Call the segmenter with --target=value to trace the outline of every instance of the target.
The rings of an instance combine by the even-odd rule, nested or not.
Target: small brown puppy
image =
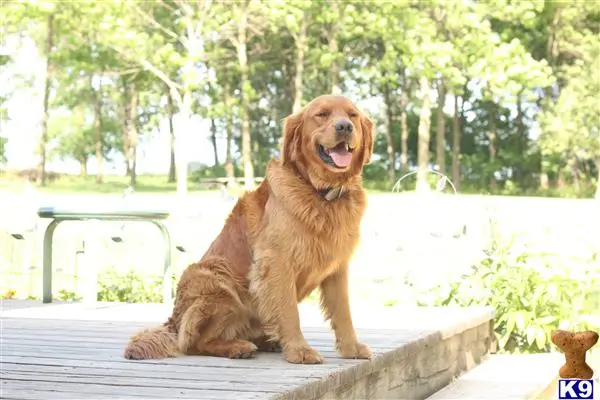
[[[373,145],[373,123],[345,97],[327,95],[316,98],[303,109],[285,119],[281,161],[272,160],[267,168],[266,178],[256,190],[247,193],[238,200],[219,235],[211,245],[200,262],[189,266],[183,273],[178,285],[172,316],[163,325],[140,333],[131,339],[125,350],[125,357],[129,359],[163,358],[185,354],[197,354],[236,358],[250,357],[257,349],[266,351],[282,349],[285,359],[293,363],[322,363],[324,358],[309,346],[301,331],[297,304],[316,288],[320,288],[322,309],[335,332],[337,349],[343,358],[371,358],[369,347],[358,341],[351,317],[348,294],[348,263],[359,241],[359,227],[366,205],[366,196],[361,184],[362,167],[370,161]]]

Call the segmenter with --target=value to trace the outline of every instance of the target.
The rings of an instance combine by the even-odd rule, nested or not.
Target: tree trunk
[[[556,5],[553,9],[552,21],[546,28],[548,39],[546,45],[546,59],[550,67],[554,72],[556,67],[559,51],[557,32],[560,30],[559,25],[561,17],[561,11],[562,7]],[[553,102],[556,97],[552,95],[553,90],[552,86],[547,86],[544,91],[546,98]]]
[[[176,182],[176,170],[175,147],[175,136],[173,120],[174,114],[174,109],[173,98],[170,91],[168,85],[166,85],[167,105],[168,120],[169,128],[170,150],[170,160],[168,176],[168,182],[172,183]]]
[[[51,56],[53,45],[53,15],[49,14],[47,22],[47,33],[46,56],[46,72],[44,92],[43,103],[43,111],[42,128],[38,146],[40,157],[38,166],[37,177],[42,186],[45,186],[47,182],[46,171],[46,146],[48,138],[49,106],[49,102],[51,79],[52,69]]]
[[[516,118],[517,138],[517,154],[524,154],[528,147],[527,145],[528,140],[524,122],[524,115],[522,107],[522,91],[520,91],[517,96],[517,114]],[[524,159],[520,157],[518,162],[515,166],[514,173],[514,179],[516,184],[521,184],[524,178],[525,174],[525,164]]]
[[[488,140],[489,162],[491,169],[489,172],[488,181],[489,186],[493,189],[497,189],[497,181],[495,177],[497,146],[496,142],[497,140],[496,115],[496,106],[490,99],[488,107],[489,129],[487,133]]]
[[[135,186],[137,182],[137,175],[136,171],[137,159],[138,134],[137,115],[137,108],[138,94],[135,85],[135,81],[131,85],[131,93],[129,111],[130,112],[128,120],[129,124],[128,135],[129,148],[128,149],[128,162],[130,174],[130,185]]]
[[[251,153],[251,141],[249,117],[248,113],[249,105],[249,97],[251,89],[249,78],[247,46],[248,8],[248,3],[245,3],[240,20],[238,24],[237,51],[241,77],[241,104],[242,132],[242,156],[244,167],[245,189],[250,190],[254,188],[254,174]]]
[[[122,118],[121,125],[123,148],[122,147],[125,164],[125,176],[130,176],[130,166],[128,161],[129,147],[129,121],[130,113],[129,109],[130,105],[130,93],[126,77],[123,77],[121,83],[122,81],[122,87],[123,93],[121,105]]]
[[[332,26],[329,36],[329,53],[334,59],[330,68],[331,92],[333,95],[337,95],[341,94],[341,90],[339,82],[340,80],[340,64],[338,34],[343,13],[342,14],[342,9],[337,1],[330,2],[332,9],[332,14],[338,16]]]
[[[80,171],[79,176],[82,177],[82,178],[87,176],[87,157],[85,156],[81,156],[80,158],[79,156]]]
[[[430,190],[429,184],[427,178],[428,174],[430,134],[430,124],[431,112],[430,105],[429,80],[425,77],[420,77],[420,89],[422,100],[418,131],[418,167],[416,188],[417,192],[426,192]]]
[[[295,113],[301,109],[302,105],[303,81],[304,60],[307,43],[307,31],[309,16],[308,12],[305,11],[298,36],[296,40],[296,63],[294,85],[295,92],[294,97],[293,112]]]
[[[102,96],[101,79],[98,84],[99,86],[97,90],[93,88],[92,83],[94,74],[90,75],[90,86],[92,86],[92,90],[94,103],[95,119],[95,153],[97,165],[96,179],[95,180],[97,184],[103,183],[103,156],[104,158],[103,149],[102,114]]]
[[[233,136],[233,122],[232,107],[230,89],[229,85],[226,85],[224,92],[224,102],[226,110],[226,152],[225,169],[227,178],[229,178],[230,184],[232,187],[235,183],[235,176],[234,169],[232,152]]]
[[[595,160],[595,164],[597,173],[597,179],[596,186],[595,199],[596,199],[600,200],[600,158],[599,158]]]
[[[386,108],[386,124],[387,126],[385,132],[387,144],[388,168],[388,177],[393,186],[395,182],[395,163],[396,165],[395,153],[393,137],[393,108],[391,95],[389,85],[390,84],[386,83],[383,89],[383,95]]]
[[[437,117],[436,146],[436,162],[441,173],[446,175],[446,150],[445,127],[445,117],[444,110],[446,96],[446,92],[444,82],[440,80],[438,87]]]
[[[566,187],[567,183],[565,180],[564,166],[563,168],[562,166],[558,168],[556,182],[556,188],[559,189],[563,189]]]
[[[408,104],[408,96],[406,92],[406,88],[404,88],[401,95],[401,102],[400,106],[401,110],[401,152],[400,156],[401,170],[403,174],[408,173],[408,136],[407,117],[407,113],[406,108]]]
[[[214,165],[216,166],[220,165],[218,156],[217,135],[217,129],[216,125],[215,118],[211,118],[211,140],[213,148],[214,158]]]
[[[541,173],[540,174],[539,181],[540,186],[543,190],[547,190],[549,187],[549,177],[547,172],[542,169]],[[544,168],[543,165],[543,161],[542,164],[542,168]]]
[[[176,191],[177,195],[180,199],[184,199],[188,191],[187,183],[188,177],[188,153],[186,152],[187,138],[191,127],[192,105],[192,95],[190,91],[185,91],[181,97],[175,89],[171,94],[175,98],[179,100],[178,105],[180,121],[180,126],[176,133],[175,139],[176,171],[176,175],[177,187]]]
[[[460,186],[460,157],[461,151],[460,147],[461,143],[460,115],[458,99],[459,97],[455,92],[454,97],[454,114],[453,118],[452,141],[452,181],[457,191],[459,190]]]
[[[497,181],[495,177],[495,164],[497,151],[496,144],[496,135],[495,131],[487,133],[488,139],[489,162],[492,167],[492,169],[488,178],[489,180],[489,184],[492,189],[497,189]]]

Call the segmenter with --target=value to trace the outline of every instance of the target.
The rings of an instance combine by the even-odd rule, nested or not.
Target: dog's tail
[[[157,359],[179,356],[181,354],[177,344],[177,334],[169,329],[165,324],[161,326],[152,328],[142,331],[131,337],[129,342],[126,347],[124,353],[124,358],[134,360]]]

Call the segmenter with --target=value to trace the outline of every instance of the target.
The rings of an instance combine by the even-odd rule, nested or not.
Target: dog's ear
[[[373,138],[374,136],[374,125],[370,118],[366,114],[362,113],[360,117],[362,134],[363,138],[362,137],[363,142],[362,146],[363,154],[363,165],[369,164],[373,152],[374,144]]]
[[[302,128],[303,124],[303,112],[301,111],[285,118],[283,122],[283,133],[281,145],[281,161],[283,165],[297,160],[298,152],[300,152]]]

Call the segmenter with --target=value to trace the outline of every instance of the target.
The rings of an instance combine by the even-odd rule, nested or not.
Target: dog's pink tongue
[[[346,144],[342,143],[337,146],[329,151],[330,156],[334,162],[338,167],[347,167],[350,163],[352,158],[352,154],[347,150],[345,145]]]

